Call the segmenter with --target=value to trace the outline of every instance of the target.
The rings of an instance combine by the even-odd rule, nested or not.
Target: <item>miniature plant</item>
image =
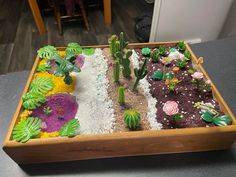
[[[164,111],[166,115],[171,116],[175,116],[173,117],[175,121],[179,121],[183,119],[184,118],[182,114],[179,113],[178,103],[174,101],[166,101],[168,102],[164,103],[163,110]]]
[[[115,62],[114,60],[113,67],[113,77],[115,82],[119,82],[119,77],[120,69],[120,65],[118,60],[116,60]]]
[[[68,45],[65,51],[67,56],[69,54],[70,56],[73,52],[74,55],[77,55],[82,54],[82,50],[81,46],[77,43],[73,42],[69,43],[68,44]]]
[[[65,59],[61,58],[61,56],[57,54],[54,54],[53,57],[56,63],[56,65],[54,73],[55,76],[64,76],[64,80],[65,84],[66,84],[70,85],[72,82],[73,81],[71,76],[70,75],[71,72],[80,72],[80,70],[79,66],[76,66],[76,57],[73,55],[66,56]]]
[[[148,73],[146,67],[148,60],[149,59],[145,58],[144,63],[142,65],[141,69],[135,68],[134,69],[134,73],[136,77],[136,79],[135,83],[133,87],[133,91],[136,90],[138,84],[140,80],[144,78],[147,74]]]
[[[185,41],[179,41],[177,44],[177,48],[178,50],[183,52],[184,51],[186,50],[186,46],[184,42]]]
[[[41,59],[46,58],[47,59],[51,59],[52,55],[57,52],[56,48],[54,46],[48,45],[46,46],[45,46],[41,48],[37,51],[38,55]]]
[[[121,32],[118,39],[118,36],[114,35],[112,35],[109,41],[109,45],[111,54],[112,56],[116,56],[116,53],[119,52],[123,55],[123,51],[126,47],[128,44],[128,40],[127,42],[125,36],[123,32]]]
[[[179,71],[179,67],[176,67],[176,66],[172,68],[172,70],[174,73],[178,73]]]
[[[65,137],[63,136],[70,137],[74,137],[76,135],[76,131],[80,126],[80,125],[77,119],[73,119],[68,122],[69,123],[64,124],[64,126],[60,129],[59,134],[60,136]]]
[[[50,64],[42,64],[38,66],[36,70],[38,72],[42,72],[49,71],[51,68]]]
[[[158,53],[163,56],[165,56],[167,53],[167,51],[165,47],[164,46],[160,46],[158,49]]]
[[[125,103],[125,87],[121,86],[119,87],[118,88],[118,101],[120,105],[124,105]]]
[[[160,70],[156,70],[158,71],[154,71],[153,75],[152,73],[152,78],[155,80],[162,80],[163,74]]]
[[[164,73],[162,79],[163,80],[169,79],[172,80],[173,79],[175,75],[171,72],[167,72],[169,73]]]
[[[196,84],[197,85],[197,89],[198,91],[205,90],[210,91],[211,89],[211,85],[210,81],[204,81],[203,77],[204,79],[203,73],[199,72],[195,72],[191,75],[193,79],[192,78],[192,83]]]
[[[135,110],[133,109],[128,109],[130,110],[126,110],[124,113],[124,121],[125,125],[131,129],[131,130],[135,130],[139,125],[141,120],[141,114]]]
[[[130,65],[130,61],[129,59],[132,54],[132,51],[129,50],[126,54],[125,57],[123,56],[121,52],[117,52],[116,55],[116,56],[119,60],[119,63],[123,66],[122,71],[123,76],[128,79],[129,79],[131,74]]]
[[[199,109],[201,109],[201,116],[203,120],[209,123],[213,123],[218,126],[223,126],[230,125],[232,123],[232,119],[228,115],[218,116],[221,114],[215,110],[213,105],[210,103],[196,102],[198,103],[195,103],[194,107],[195,107]]]
[[[163,57],[161,61],[164,66],[166,66],[170,64],[172,60],[170,57],[164,57],[164,59]]]
[[[191,53],[188,51],[186,51],[184,52],[185,60],[187,60],[187,61],[191,59]]]
[[[35,117],[29,117],[26,119],[21,120],[14,128],[13,131],[13,139],[17,141],[18,142],[24,143],[28,141],[30,139],[35,137],[39,134],[41,129],[40,130],[41,120],[39,118]]]
[[[150,56],[150,52],[151,52],[150,48],[149,48],[145,47],[147,48],[142,48],[141,52],[144,57],[146,57]]]
[[[169,87],[167,88],[171,91],[174,91],[177,84],[181,82],[181,81],[176,78],[171,79],[167,78],[165,82],[165,84]]]
[[[182,69],[185,68],[186,68],[187,64],[188,63],[184,60],[178,60],[180,61],[176,61],[176,66],[177,66]]]
[[[47,106],[43,108],[43,111],[45,115],[49,115],[52,111],[52,109],[48,106]]]
[[[44,95],[31,92],[26,93],[22,98],[23,100],[23,106],[25,109],[29,109],[31,110],[36,108],[45,102],[46,102],[46,97]]]
[[[93,55],[95,53],[95,49],[93,48],[84,48],[83,50],[82,48],[82,53],[88,56]]]
[[[151,53],[151,58],[154,63],[158,62],[160,58],[158,51],[155,51]]]
[[[30,91],[33,93],[40,94],[44,94],[53,89],[53,83],[51,79],[49,78],[40,77],[35,79],[31,82],[30,89]]]

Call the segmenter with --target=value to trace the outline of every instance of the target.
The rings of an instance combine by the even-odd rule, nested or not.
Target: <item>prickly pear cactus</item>
[[[133,109],[128,109],[130,110],[126,110],[124,113],[124,121],[125,125],[131,129],[131,130],[135,130],[139,125],[141,120],[141,114],[137,111]]]
[[[132,54],[132,51],[128,51],[125,56],[125,57],[123,56],[121,52],[117,52],[116,55],[119,60],[120,64],[123,66],[122,73],[125,78],[129,79],[131,74],[130,64],[130,60],[129,59]]]

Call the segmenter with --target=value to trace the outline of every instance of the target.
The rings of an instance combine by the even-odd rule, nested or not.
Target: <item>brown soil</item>
[[[143,94],[142,89],[137,92],[132,92],[132,87],[135,81],[135,75],[134,77],[132,62],[131,65],[131,72],[132,70],[131,79],[129,79],[129,80],[123,77],[120,69],[120,82],[118,83],[114,83],[113,74],[112,62],[114,61],[113,57],[110,56],[110,53],[108,48],[104,48],[106,49],[103,49],[103,53],[106,58],[108,58],[109,64],[109,68],[107,73],[107,77],[109,81],[109,85],[108,90],[109,95],[112,100],[116,118],[116,123],[114,128],[114,132],[120,132],[129,131],[129,130],[125,125],[123,119],[123,114],[126,109],[130,109],[131,108],[136,110],[140,112],[141,116],[141,122],[139,127],[138,130],[147,130],[151,128],[147,119],[148,106],[147,101]],[[124,85],[124,83],[128,84],[128,88],[126,89],[125,96],[125,105],[120,105],[117,100],[118,96],[118,86]]]
[[[156,117],[158,122],[162,123],[164,129],[175,128],[198,127],[214,126],[214,124],[205,123],[201,118],[200,110],[193,107],[194,103],[201,101],[205,102],[209,102],[215,105],[216,110],[220,112],[218,103],[215,102],[213,98],[212,92],[200,92],[196,90],[196,85],[192,84],[191,81],[192,77],[187,74],[186,70],[192,69],[192,65],[189,61],[187,68],[178,72],[175,76],[180,80],[182,80],[176,87],[176,92],[170,92],[165,84],[165,81],[161,80],[162,81],[156,81],[151,78],[153,72],[158,69],[162,69],[162,65],[160,62],[154,63],[150,61],[147,66],[148,74],[147,78],[150,85],[150,92],[157,100],[156,106],[157,110]],[[167,116],[162,109],[164,104],[167,100],[175,101],[179,104],[179,108],[180,112],[184,115],[184,119],[179,122],[175,122],[171,116]],[[140,49],[135,50],[139,56],[139,61],[144,59],[141,54]],[[167,72],[173,68],[174,64],[172,64],[166,68]]]

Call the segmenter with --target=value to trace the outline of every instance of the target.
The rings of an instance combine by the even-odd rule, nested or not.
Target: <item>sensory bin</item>
[[[177,42],[174,46],[164,45],[160,45],[156,47],[148,47],[129,49],[124,33],[117,35],[113,35],[108,39],[109,47],[97,48],[82,48],[78,43],[72,42],[64,49],[58,49],[53,46],[49,45],[43,47],[38,50],[38,56],[40,60],[33,77],[27,92],[22,96],[22,107],[21,112],[12,132],[12,139],[20,143],[26,143],[31,139],[36,139],[56,137],[66,137],[70,138],[81,135],[86,135],[107,134],[121,132],[130,132],[150,130],[177,129],[199,127],[227,126],[232,124],[232,118],[228,115],[222,112],[218,103],[215,99],[212,92],[212,84],[210,80],[205,79],[204,74],[193,66],[200,64],[203,60],[199,59],[198,63],[193,64],[191,54],[186,48],[186,44],[182,41]]]

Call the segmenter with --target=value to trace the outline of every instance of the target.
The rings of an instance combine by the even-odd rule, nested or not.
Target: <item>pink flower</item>
[[[75,60],[75,64],[78,68],[82,68],[82,67],[84,64],[85,57],[82,55],[78,55],[80,56],[77,56]]]
[[[40,128],[42,129],[46,129],[47,128],[47,124],[45,122],[41,122]]]
[[[211,84],[211,81],[209,80],[208,79],[205,83],[209,85]]]
[[[164,104],[163,109],[163,110],[167,115],[171,116],[177,114],[179,111],[178,104],[174,101],[168,101]]]
[[[203,78],[203,76],[204,78],[203,73],[199,72],[196,72],[191,75],[194,79],[195,79],[199,80]]]
[[[128,83],[124,83],[123,87],[124,85],[124,89],[125,87],[127,90],[128,86]]]

